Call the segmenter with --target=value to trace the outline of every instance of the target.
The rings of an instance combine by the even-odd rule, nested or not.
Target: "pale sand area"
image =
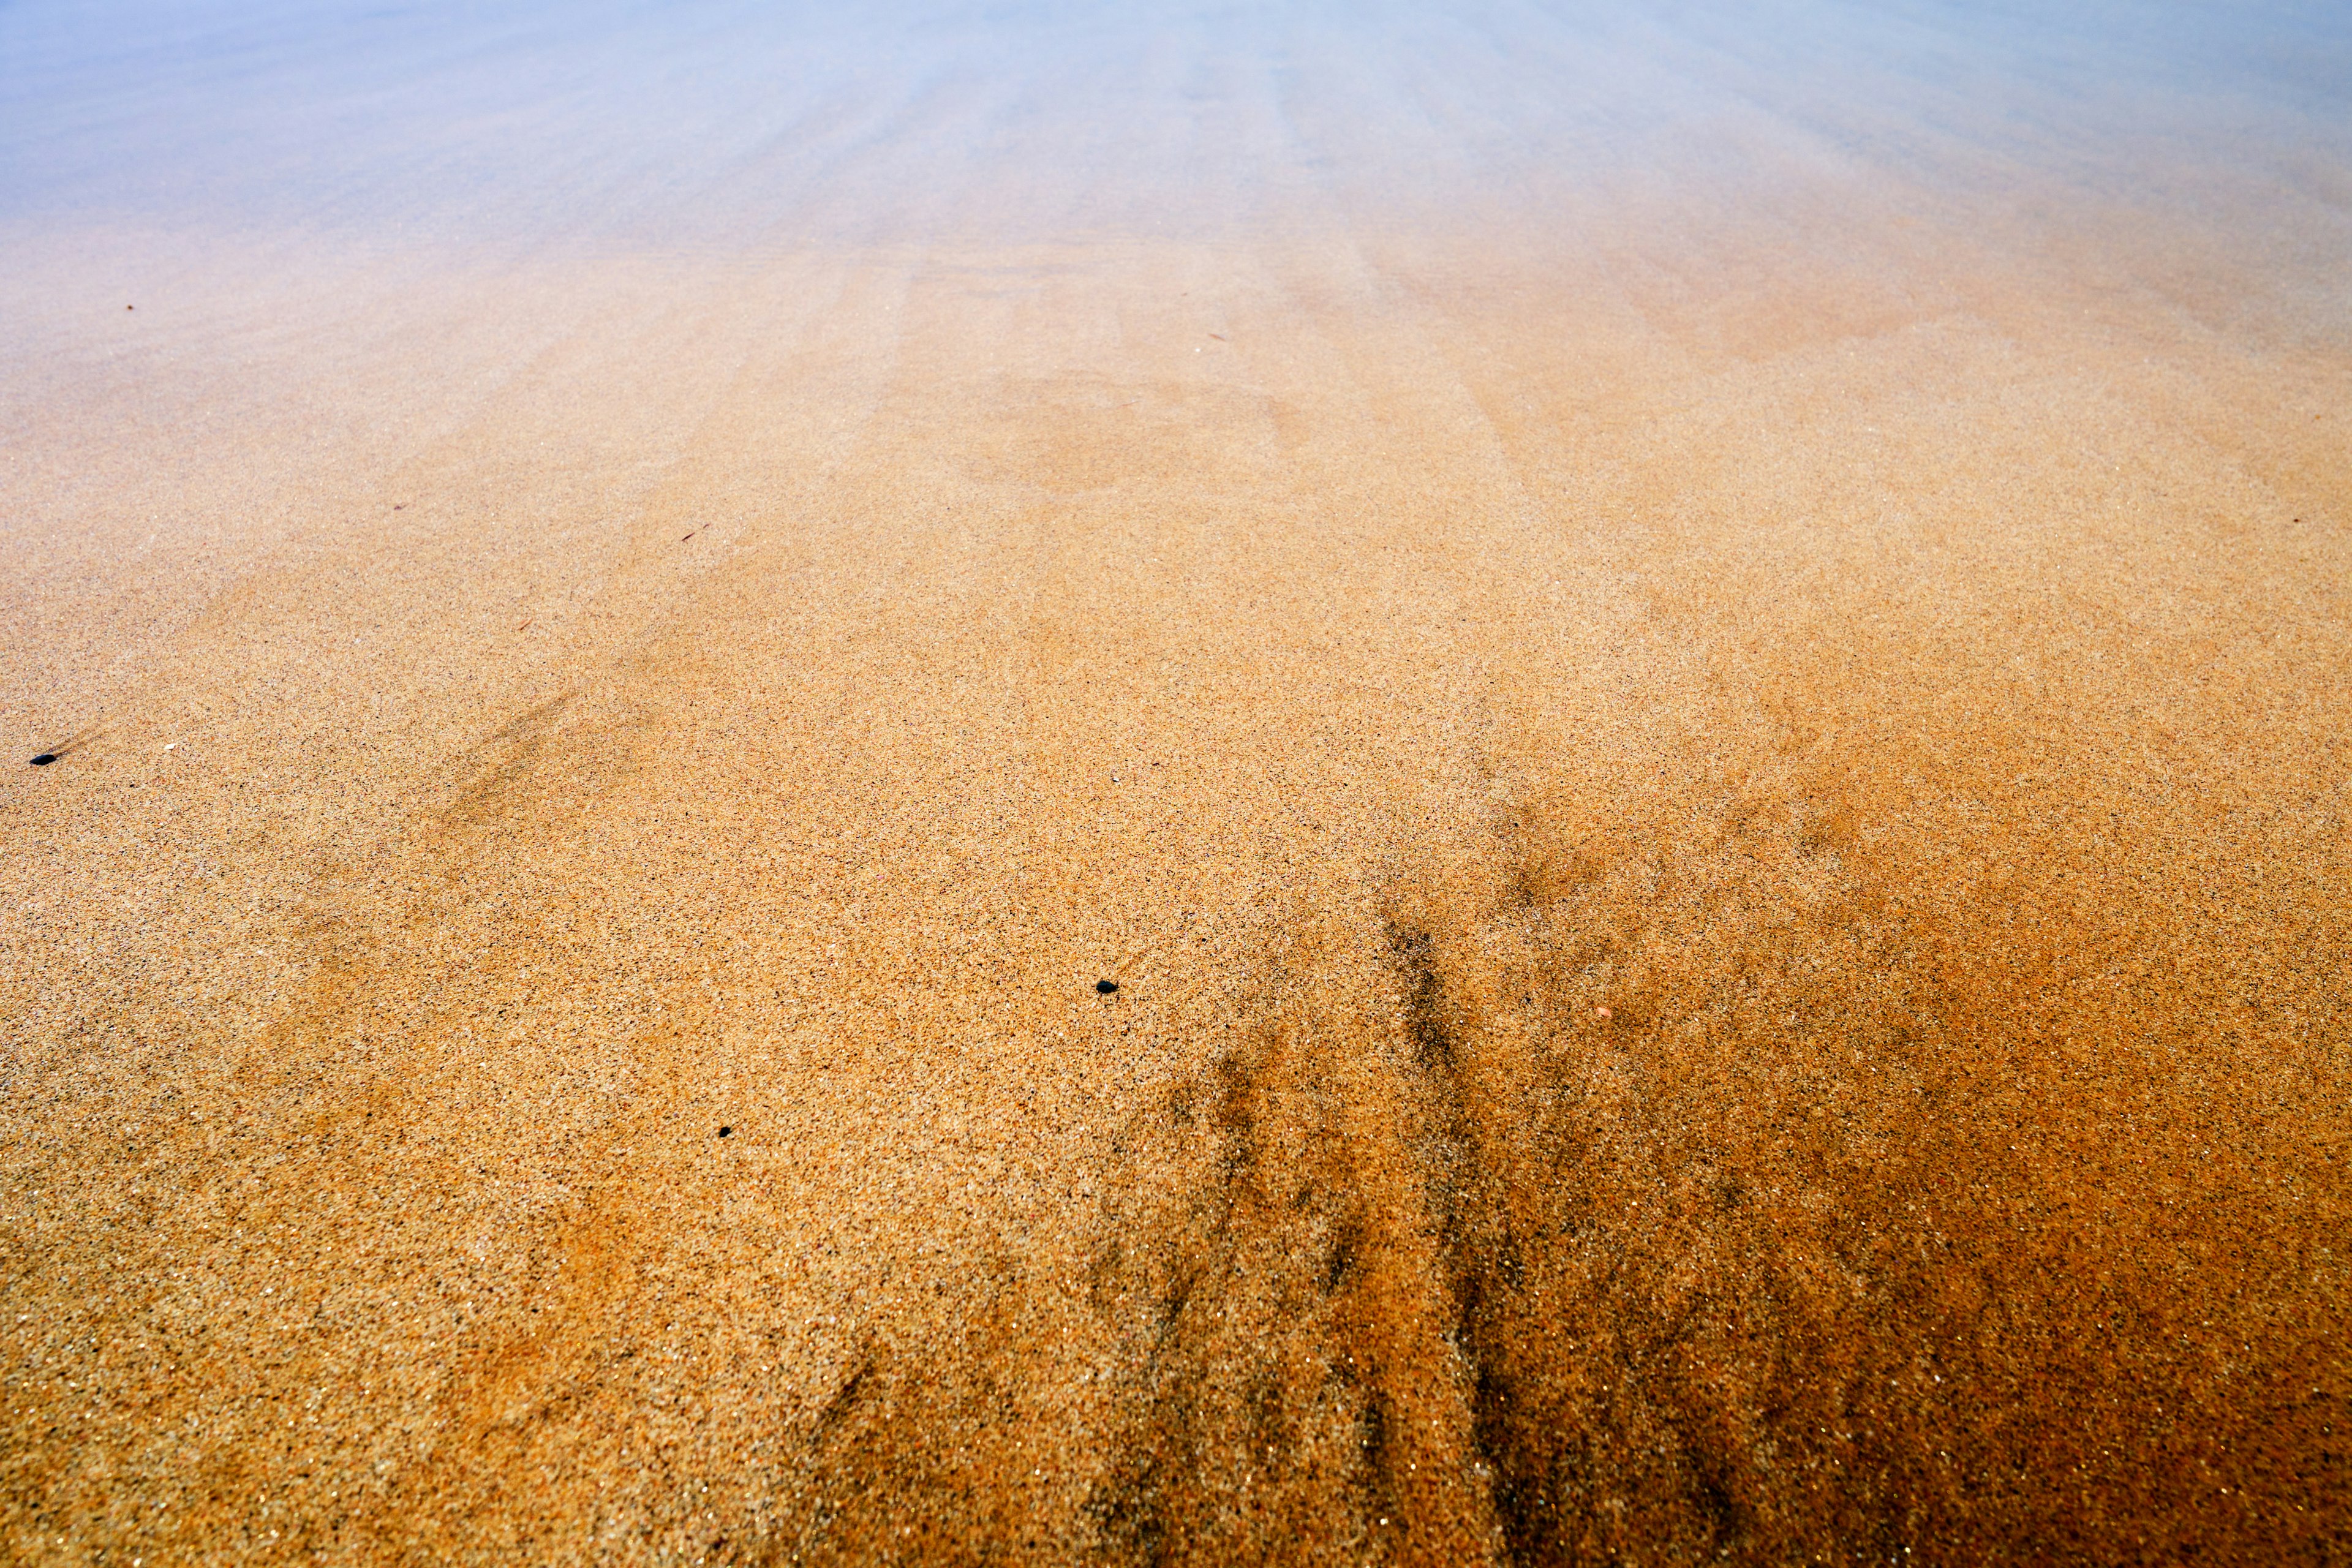
[[[0,220],[0,816],[12,892],[0,919],[0,1553],[14,1561],[1032,1561],[2337,1560],[2352,1550],[2352,1030],[2347,1016],[2352,208],[2340,25],[2153,8],[2005,34],[1958,13],[1685,12],[1674,25],[1497,8],[1437,13],[909,16],[852,33],[717,8],[557,20],[524,7],[165,38],[15,12],[11,199]]]

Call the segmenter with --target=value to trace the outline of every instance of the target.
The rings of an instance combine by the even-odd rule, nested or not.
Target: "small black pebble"
[[[719,1137],[724,1138],[730,1136],[732,1131],[731,1126],[722,1126],[719,1131]]]
[[[1119,989],[1117,982],[1107,979],[1097,981],[1096,988],[1098,994],[1108,995],[1115,993]]]
[[[30,758],[31,765],[37,766],[47,766],[58,759],[54,753],[43,752]]]

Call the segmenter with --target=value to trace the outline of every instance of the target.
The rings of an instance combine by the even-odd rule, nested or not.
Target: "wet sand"
[[[829,24],[717,8],[565,18],[519,7],[99,33],[15,12],[14,197],[0,208],[0,822],[14,892],[0,918],[0,1554],[17,1562],[2335,1561],[2352,1552],[2352,1024],[2348,1024],[2352,147],[2327,18],[2116,8],[2003,29],[1958,12],[1591,13],[915,14]]]

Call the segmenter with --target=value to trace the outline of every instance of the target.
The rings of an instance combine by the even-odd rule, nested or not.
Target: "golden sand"
[[[0,1555],[14,1561],[1045,1561],[2331,1560],[2352,1550],[2350,841],[2352,349],[2273,253],[2231,248],[2231,225],[1929,191],[1882,169],[1846,182],[1787,171],[1769,202],[1640,174],[1537,216],[1466,195],[1446,224],[1367,195],[1158,237],[1133,225],[758,247],[391,247],[292,231],[17,223],[0,552],[7,742],[0,799],[12,893],[0,927],[7,1058],[0,1104]]]

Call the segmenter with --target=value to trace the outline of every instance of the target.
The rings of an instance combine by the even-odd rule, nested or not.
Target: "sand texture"
[[[2336,9],[2087,6],[2063,23],[1969,7],[907,8],[851,17],[740,5],[167,8],[112,0],[0,9],[0,1558],[12,1563],[2344,1563],[2352,1546],[2352,27]]]

